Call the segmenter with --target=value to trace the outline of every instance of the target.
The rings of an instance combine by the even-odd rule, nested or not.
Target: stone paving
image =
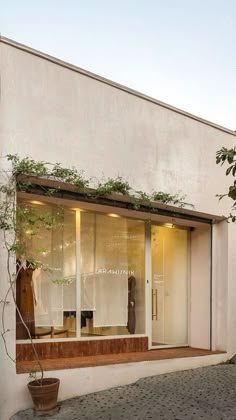
[[[78,397],[60,402],[57,409],[53,413],[47,414],[36,413],[33,409],[28,409],[15,414],[10,420],[50,419],[54,420],[101,420],[144,420],[148,419],[159,420],[236,420],[236,364],[223,364],[214,366],[144,378],[133,384]]]

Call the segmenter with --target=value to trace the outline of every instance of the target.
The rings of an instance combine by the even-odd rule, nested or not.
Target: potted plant
[[[55,408],[57,404],[58,393],[60,381],[58,378],[45,378],[41,377],[40,379],[34,379],[28,383],[28,388],[30,393],[36,410],[43,411],[49,411]]]

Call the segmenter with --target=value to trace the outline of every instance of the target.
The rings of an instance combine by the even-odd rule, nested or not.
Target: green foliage
[[[97,187],[96,190],[96,194],[101,196],[105,195],[109,195],[113,193],[120,193],[124,195],[128,195],[131,188],[128,182],[121,177],[119,176],[114,179],[110,178],[107,180],[103,182],[99,182]]]
[[[40,233],[44,229],[49,230],[61,228],[63,221],[63,212],[60,206],[54,208],[53,213],[47,212],[26,203],[16,203],[16,190],[27,191],[31,188],[32,184],[28,177],[36,176],[43,178],[52,178],[51,171],[47,167],[45,163],[41,161],[37,162],[31,159],[27,158],[20,159],[17,155],[8,155],[7,158],[12,164],[12,174],[8,176],[7,182],[0,185],[0,194],[1,198],[0,207],[0,229],[3,234],[3,239],[7,255],[6,261],[9,287],[4,298],[0,300],[2,313],[1,318],[1,335],[5,348],[7,356],[14,362],[14,358],[9,354],[6,337],[9,331],[5,326],[5,308],[9,301],[7,298],[10,291],[15,305],[17,312],[30,340],[35,358],[37,360],[42,379],[43,377],[43,369],[29,329],[22,316],[16,300],[15,291],[15,287],[20,271],[24,266],[25,262],[31,266],[33,270],[39,268],[50,273],[52,272],[52,268],[35,258],[31,253],[31,241],[32,237]],[[12,274],[11,257],[17,258],[17,269]],[[69,174],[65,172],[64,174],[65,182],[67,182]],[[78,182],[78,174],[74,177],[73,181]],[[17,182],[17,175],[21,175],[21,180]]]
[[[30,175],[44,176],[48,174],[48,170],[45,162],[41,161],[36,161],[28,157],[24,158],[20,158],[17,154],[12,155],[8,154],[6,159],[12,163],[12,169],[13,175],[25,174]]]
[[[7,194],[8,196],[16,194],[15,193],[15,185],[10,184],[6,183],[8,184],[0,184],[0,193]]]
[[[221,164],[221,166],[225,164],[227,165],[227,166],[226,173],[225,171],[226,176],[231,175],[232,177],[236,177],[236,147],[229,149],[222,147],[216,154],[216,164]],[[232,180],[232,184],[230,185],[227,194],[221,194],[216,196],[218,196],[220,200],[225,197],[229,197],[233,200],[233,204],[232,209],[235,210],[236,208],[236,180]],[[231,220],[232,222],[236,222],[236,216],[235,216],[231,214],[228,216],[228,220]]]
[[[16,186],[17,187],[17,191],[27,192],[30,191],[30,190],[32,186],[32,182],[29,182],[17,181]]]
[[[137,210],[139,209],[141,204],[145,204],[147,206],[152,207],[151,204],[153,202],[160,202],[160,203],[176,205],[180,207],[183,207],[187,205],[193,207],[192,205],[184,201],[185,197],[178,194],[171,195],[171,194],[160,191],[149,194],[140,190],[136,191],[129,185],[128,181],[119,176],[114,179],[110,178],[106,181],[97,183],[98,185],[93,194],[97,197],[102,196],[110,195],[113,193],[119,193],[128,196],[131,200],[134,209]]]
[[[226,161],[230,166],[233,162],[234,164],[231,166],[235,166],[236,159],[235,161],[236,153],[236,147],[229,149],[223,147],[218,151],[216,153],[216,163],[219,164],[223,165]],[[227,176],[230,172],[227,168]]]
[[[73,168],[65,168],[59,163],[53,164],[42,161],[36,161],[28,157],[21,158],[16,154],[7,154],[7,159],[12,165],[12,176],[10,176],[8,182],[0,185],[0,192],[3,197],[2,203],[0,205],[0,229],[6,233],[10,233],[14,232],[13,240],[6,240],[7,249],[11,253],[16,253],[17,256],[24,255],[34,263],[27,247],[29,237],[36,236],[43,227],[48,230],[60,227],[63,222],[62,209],[58,208],[56,214],[44,213],[32,206],[26,204],[16,205],[15,198],[15,188],[19,191],[30,191],[33,186],[32,176],[39,178],[53,180],[63,184],[66,183],[72,185],[89,198],[100,197],[117,193],[130,197],[132,209],[138,210],[141,205],[145,205],[153,212],[158,212],[158,209],[154,208],[152,203],[156,202],[183,207],[189,204],[184,201],[185,197],[178,194],[172,195],[168,193],[160,191],[155,191],[150,194],[142,191],[136,191],[129,185],[128,181],[119,176],[115,178],[109,178],[99,182],[96,188],[89,189],[89,180],[83,177],[83,172]],[[223,163],[227,161],[234,166],[235,149],[228,150],[223,148],[217,155],[217,161]],[[61,186],[53,188],[43,188],[43,193],[48,196],[53,196],[60,190]],[[236,199],[236,183],[230,189],[228,194],[231,198]],[[233,174],[235,174],[235,168],[231,168]],[[18,174],[22,177],[17,180]]]
[[[232,184],[229,188],[228,196],[233,200],[236,201],[236,181],[234,181],[233,186]]]
[[[151,195],[147,194],[146,192],[140,191],[135,191],[135,195],[136,199],[137,199],[141,202],[139,203],[144,202],[150,202],[151,200]]]
[[[42,161],[35,161],[28,157],[22,159],[17,155],[12,155],[8,154],[7,158],[12,164],[13,176],[22,175],[24,178],[17,181],[17,190],[28,192],[32,187],[32,182],[27,180],[27,176],[35,176],[52,180],[62,183],[67,183],[74,186],[79,191],[86,195],[88,198],[101,197],[117,193],[130,197],[133,208],[137,210],[143,202],[151,208],[151,202],[157,202],[175,205],[181,207],[192,206],[184,201],[185,196],[180,196],[177,194],[172,195],[168,193],[160,191],[154,192],[150,194],[142,191],[136,191],[129,185],[128,181],[119,176],[115,178],[109,178],[102,181],[99,181],[96,187],[91,189],[89,183],[90,181],[83,176],[83,171],[79,171],[75,168],[65,168],[59,163],[54,164]],[[58,187],[45,189],[44,194],[47,196],[52,196],[57,194],[60,190],[61,186]],[[6,186],[2,186],[3,190]]]
[[[183,207],[188,206],[193,207],[192,204],[188,203],[184,201],[185,197],[186,196],[181,196],[178,194],[170,195],[172,194],[162,192],[162,191],[154,192],[150,194],[145,193],[147,192],[139,191],[134,191],[134,195],[131,195],[132,201],[135,209],[138,209],[142,203],[149,206],[151,210],[157,212],[157,209],[152,208],[152,203],[156,202],[157,203],[161,203],[169,205],[175,205],[179,207]]]
[[[175,205],[176,205],[182,208],[183,207],[188,206],[193,207],[193,205],[189,203],[188,204],[185,200],[186,197],[183,195],[176,194],[172,195],[168,193],[164,193],[160,191],[158,192],[154,192],[152,195],[152,201],[161,202],[166,204]]]
[[[68,183],[80,189],[84,189],[88,187],[89,181],[83,177],[83,173],[81,170],[80,172],[75,168],[71,168],[73,169],[63,167],[59,162],[54,165],[47,162],[41,161],[36,161],[28,157],[21,158],[17,155],[7,154],[7,160],[11,162],[12,166],[12,170],[13,176],[22,175],[31,175],[50,179],[62,182]],[[31,187],[32,183],[30,182],[21,181],[17,183],[18,190],[22,191],[26,191]],[[47,194],[52,196],[55,189],[51,189],[52,190]]]
[[[155,201],[161,202],[167,204],[172,204],[176,203],[176,205],[179,201],[179,198],[177,194],[173,195],[172,195],[168,193],[164,193],[160,191],[158,192],[154,192],[152,195],[152,200]]]
[[[89,180],[83,178],[83,173],[82,171],[78,171],[75,167],[71,169],[62,167],[60,163],[56,163],[53,167],[49,174],[52,178],[57,180],[58,181],[65,182],[70,184],[76,187],[81,190],[81,189],[85,189],[87,188],[89,184]]]
[[[0,230],[4,231],[4,232],[12,230],[14,227],[14,215],[11,208],[10,204],[6,203],[0,203]]]
[[[151,194],[141,191],[136,191],[129,185],[128,181],[119,176],[113,179],[110,177],[98,183],[97,188],[89,189],[89,181],[83,177],[83,172],[74,168],[70,169],[64,167],[59,163],[53,164],[42,161],[36,161],[28,157],[20,158],[18,155],[8,154],[7,159],[12,165],[12,173],[7,182],[0,185],[0,192],[2,199],[0,206],[0,228],[5,234],[5,244],[9,253],[14,254],[18,257],[23,255],[32,262],[32,265],[39,267],[41,262],[33,260],[29,250],[29,238],[36,236],[43,228],[48,230],[58,228],[63,225],[63,210],[59,206],[54,214],[42,212],[37,208],[28,204],[20,204],[16,205],[16,189],[19,191],[30,191],[33,186],[32,177],[53,180],[63,184],[66,183],[72,185],[89,198],[106,196],[114,193],[118,193],[129,197],[133,209],[138,210],[142,204],[148,207],[150,212],[158,212],[158,209],[154,208],[152,203],[157,202],[176,205],[182,207],[189,204],[184,201],[184,197],[177,194],[172,195],[161,191],[155,191]],[[218,163],[228,161],[232,166],[234,163],[234,158],[236,153],[235,149],[231,149],[227,155],[227,149],[223,148],[217,155]],[[43,188],[43,193],[48,196],[53,196],[60,190],[61,186],[58,188]],[[236,184],[230,187],[228,194],[231,198],[236,199]],[[232,174],[235,174],[235,168],[232,168]],[[19,174],[21,178],[17,180]]]

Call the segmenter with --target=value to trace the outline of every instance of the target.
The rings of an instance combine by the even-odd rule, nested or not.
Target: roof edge
[[[0,35],[0,42],[21,50],[36,56],[73,71],[108,85],[132,95],[172,111],[204,124],[212,127],[216,129],[227,133],[231,135],[236,136],[236,132],[232,130],[212,122],[180,109],[161,101],[140,92],[103,77],[74,65],[42,52],[10,39],[6,37]]]

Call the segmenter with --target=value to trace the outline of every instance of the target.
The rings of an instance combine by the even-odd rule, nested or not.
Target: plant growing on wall
[[[159,202],[167,204],[172,204],[183,207],[189,203],[184,202],[184,197],[177,194],[173,195],[160,191],[149,194],[145,192],[134,190],[125,179],[119,176],[114,179],[110,178],[98,182],[97,186],[91,190],[90,181],[84,177],[83,172],[79,171],[75,168],[65,168],[59,163],[53,164],[41,161],[36,161],[28,157],[21,158],[17,155],[7,155],[6,159],[12,164],[12,170],[10,174],[4,173],[5,181],[0,186],[1,199],[0,212],[0,229],[3,235],[4,243],[7,254],[7,267],[9,286],[5,297],[1,301],[3,306],[2,315],[2,330],[1,335],[8,355],[6,336],[9,331],[5,326],[5,319],[4,317],[9,294],[11,293],[15,304],[17,312],[31,340],[34,350],[36,359],[38,359],[35,347],[29,330],[23,319],[17,304],[15,294],[15,287],[20,270],[23,268],[24,262],[26,259],[33,269],[39,268],[50,271],[50,267],[46,267],[42,262],[35,259],[31,254],[28,245],[29,241],[28,238],[36,235],[42,228],[51,229],[57,228],[62,222],[61,215],[61,211],[59,207],[56,215],[46,214],[42,214],[40,211],[26,205],[20,206],[16,204],[16,191],[30,191],[33,185],[32,177],[43,180],[47,179],[71,185],[78,191],[86,196],[88,200],[92,200],[94,196],[101,197],[117,193],[124,195],[129,197],[134,209],[138,209],[143,202],[151,211],[153,202]],[[60,191],[61,187],[45,188],[42,181],[42,195],[55,195]],[[16,257],[20,262],[16,272],[11,273],[12,263]],[[232,168],[234,175],[236,170]],[[40,371],[42,368],[39,361]]]
[[[17,206],[16,201],[16,191],[31,191],[32,185],[32,177],[43,180],[47,179],[72,185],[78,191],[88,198],[92,200],[94,196],[101,197],[117,193],[124,195],[129,197],[134,209],[138,209],[143,202],[151,210],[152,206],[152,202],[159,202],[167,204],[172,204],[183,207],[189,203],[184,202],[184,197],[177,194],[173,195],[160,191],[149,194],[142,191],[137,191],[132,188],[126,180],[119,176],[113,179],[109,178],[98,182],[96,187],[91,189],[90,181],[84,177],[83,172],[79,171],[75,168],[65,168],[59,163],[53,164],[41,161],[36,161],[28,157],[22,158],[15,154],[10,156],[10,154],[5,157],[12,165],[12,170],[10,174],[4,173],[5,181],[0,186],[1,199],[0,212],[0,229],[3,235],[4,243],[7,254],[7,267],[9,287],[5,297],[1,301],[3,307],[2,312],[2,330],[1,335],[8,355],[6,339],[7,333],[9,332],[5,325],[5,319],[4,317],[9,294],[11,293],[15,304],[17,312],[31,340],[34,350],[36,359],[38,359],[35,347],[29,330],[23,319],[17,304],[15,294],[15,287],[19,273],[23,266],[25,259],[29,262],[33,269],[40,268],[50,271],[50,267],[45,267],[42,262],[34,259],[27,245],[29,241],[25,234],[26,231],[31,236],[35,236],[43,227],[47,229],[54,229],[62,223],[61,218],[60,208],[58,207],[57,215],[43,214],[31,207],[27,206]],[[42,194],[47,195],[55,195],[59,192],[61,187],[45,188],[42,182]],[[12,274],[11,271],[12,263],[16,257],[22,263],[18,265],[17,271]],[[234,189],[230,188],[230,193],[233,194]],[[235,174],[236,168],[232,169],[233,174]],[[222,153],[222,161],[226,159]],[[39,366],[42,373],[42,368],[39,361]],[[227,155],[228,160],[232,158]]]
[[[3,242],[7,256],[6,260],[8,280],[9,286],[5,296],[1,301],[2,305],[2,327],[1,336],[3,340],[7,354],[14,362],[14,360],[8,352],[6,337],[9,331],[5,325],[5,315],[6,307],[9,303],[8,296],[11,293],[16,309],[18,315],[27,332],[29,338],[31,342],[36,359],[38,363],[43,378],[43,372],[29,329],[24,320],[16,301],[16,284],[21,270],[24,269],[26,260],[32,269],[41,268],[46,271],[50,271],[50,267],[44,266],[43,262],[35,259],[31,254],[29,246],[29,238],[38,234],[42,227],[49,230],[58,227],[61,222],[60,207],[56,215],[47,214],[43,214],[28,205],[17,205],[16,200],[16,191],[29,188],[30,183],[27,180],[27,173],[43,176],[45,175],[45,171],[41,162],[34,162],[28,159],[20,159],[15,156],[8,155],[7,160],[12,162],[12,173],[9,175],[5,172],[6,181],[0,185],[1,202],[0,207],[0,229],[3,236]],[[17,183],[17,175],[24,173],[25,180]],[[16,271],[11,272],[13,266],[17,266]]]
[[[110,178],[106,179],[108,180],[99,181],[97,186],[96,189],[96,195],[101,196],[108,195],[114,193],[119,193],[125,195],[129,195],[131,188],[128,182],[122,179],[123,178],[119,176],[114,179]]]
[[[87,201],[92,201],[96,198],[109,196],[112,200],[113,195],[121,194],[129,198],[131,208],[138,210],[142,204],[149,211],[159,211],[153,208],[153,202],[159,202],[176,205],[180,207],[187,205],[183,197],[176,194],[172,195],[161,191],[149,193],[134,190],[125,179],[119,176],[114,179],[110,178],[97,182],[97,186],[91,186],[91,181],[84,177],[83,172],[73,168],[65,168],[60,163],[52,164],[48,162],[36,161],[28,157],[21,158],[17,155],[7,155],[6,158],[12,167],[11,171],[2,173],[3,181],[0,185],[1,202],[0,207],[0,228],[6,253],[6,268],[8,280],[8,286],[4,297],[0,298],[1,308],[1,335],[8,358],[16,362],[8,350],[7,338],[10,332],[7,326],[6,309],[13,302],[15,306],[17,316],[26,332],[31,344],[41,377],[38,381],[38,385],[43,384],[44,371],[29,326],[25,320],[17,301],[16,292],[16,287],[21,271],[30,266],[32,270],[40,269],[51,273],[52,267],[46,265],[32,254],[29,239],[35,237],[44,229],[51,230],[60,228],[63,224],[62,211],[59,205],[55,214],[42,212],[27,204],[16,202],[17,191],[32,192],[35,182],[40,186],[40,194],[47,196],[57,196],[67,184],[76,192],[83,196]],[[52,187],[45,185],[45,180],[54,182]],[[51,280],[59,284],[63,284],[63,279],[57,279]],[[11,294],[12,299],[8,298]]]
[[[7,325],[7,309],[13,303],[16,309],[16,318],[23,327],[26,333],[26,336],[30,341],[35,359],[38,365],[39,378],[29,383],[28,386],[36,408],[41,410],[50,409],[56,406],[59,383],[59,379],[53,378],[44,378],[44,371],[34,342],[29,320],[26,320],[17,301],[17,287],[23,270],[29,270],[33,271],[40,268],[50,274],[51,268],[39,260],[35,259],[31,252],[29,244],[31,238],[38,235],[42,228],[49,230],[55,229],[60,227],[62,222],[60,206],[54,214],[43,213],[26,204],[17,205],[16,200],[16,190],[28,190],[30,183],[27,179],[27,173],[33,174],[37,176],[45,176],[46,171],[44,165],[40,162],[35,162],[27,158],[21,160],[15,156],[10,155],[6,158],[12,162],[12,173],[3,172],[2,176],[5,180],[0,186],[0,193],[1,197],[0,208],[0,229],[6,254],[7,289],[4,297],[0,299],[1,307],[1,335],[5,348],[7,356],[15,363],[15,360],[8,350],[8,338],[10,331]],[[52,394],[52,400],[48,399],[46,403],[43,401],[45,393],[40,390],[46,387]],[[17,178],[19,174],[24,174],[22,181],[18,182]]]
[[[220,200],[225,197],[229,197],[233,201],[232,210],[236,210],[236,178],[235,180],[236,174],[236,147],[230,149],[223,147],[216,153],[216,163],[218,164],[225,165],[227,166],[226,173],[226,177],[230,175],[234,178],[231,178],[232,181],[227,193],[216,195],[218,196]],[[232,222],[236,222],[236,216],[230,213],[229,217],[228,215],[228,220],[231,220]]]

